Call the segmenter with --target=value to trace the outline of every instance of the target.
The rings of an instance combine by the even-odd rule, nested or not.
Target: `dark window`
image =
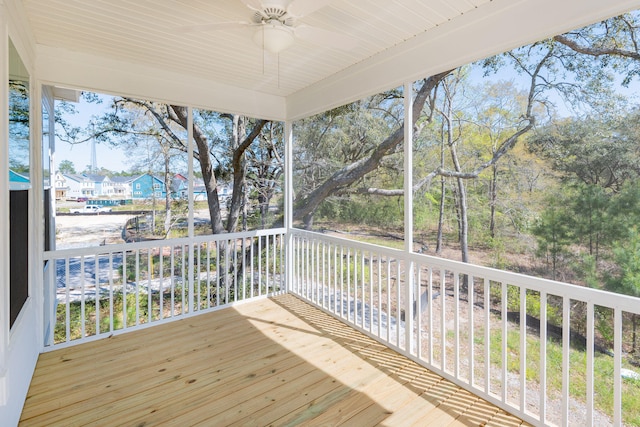
[[[10,191],[10,325],[12,327],[29,295],[28,284],[29,260],[28,209],[29,193],[28,189],[18,191]]]

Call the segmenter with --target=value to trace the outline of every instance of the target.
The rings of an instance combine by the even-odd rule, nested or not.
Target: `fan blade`
[[[175,29],[175,32],[180,33],[188,33],[197,32],[212,31],[232,29],[245,28],[255,24],[247,22],[218,22],[220,23],[215,23],[196,25],[192,25],[179,27]]]
[[[262,4],[260,0],[241,0],[242,3],[249,8],[256,11],[260,11],[263,9]]]
[[[321,46],[331,47],[343,50],[351,50],[358,46],[358,40],[349,36],[331,31],[305,25],[301,25],[294,28],[295,35],[302,40]]]
[[[294,17],[302,17],[310,14],[330,4],[333,0],[293,0],[290,4],[287,9],[288,14]]]

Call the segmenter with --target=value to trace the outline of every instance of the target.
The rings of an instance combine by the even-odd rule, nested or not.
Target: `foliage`
[[[559,265],[561,259],[572,239],[572,231],[569,225],[571,217],[566,208],[566,200],[562,200],[562,196],[552,196],[547,199],[547,206],[536,223],[532,228],[532,232],[536,237],[538,244],[538,255],[546,258],[548,263],[550,260],[552,271],[552,278],[555,279]]]
[[[616,242],[613,248],[613,257],[620,270],[617,273],[609,277],[606,283],[608,289],[621,293],[633,296],[640,297],[640,234],[635,224],[629,231],[628,237],[622,241]]]
[[[28,82],[24,82],[20,80],[9,80],[9,168],[16,172],[29,172],[29,140],[30,136],[29,129],[29,93]]]

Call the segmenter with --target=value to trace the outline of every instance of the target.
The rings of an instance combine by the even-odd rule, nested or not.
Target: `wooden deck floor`
[[[33,426],[127,425],[224,426],[233,425],[252,426],[281,425],[426,426],[519,426],[522,422],[327,315],[290,295],[260,301],[40,355],[19,425]]]

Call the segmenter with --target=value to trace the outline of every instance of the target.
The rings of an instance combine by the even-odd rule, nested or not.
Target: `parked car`
[[[72,208],[68,211],[73,214],[88,213],[98,213],[111,212],[113,208],[103,206],[95,205],[86,205],[80,208]]]

